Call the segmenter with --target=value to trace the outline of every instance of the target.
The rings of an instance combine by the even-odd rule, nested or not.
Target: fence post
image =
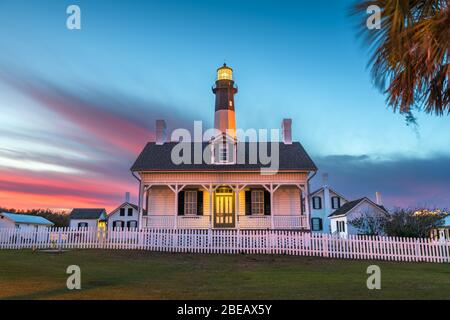
[[[58,228],[58,248],[60,252],[62,250],[61,245],[61,239],[62,241],[61,236],[61,230],[62,229]]]
[[[329,257],[328,242],[329,242],[328,239],[328,234],[322,234],[322,245],[324,256],[325,257]]]

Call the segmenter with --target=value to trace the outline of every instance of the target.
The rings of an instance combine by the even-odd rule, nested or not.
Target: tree
[[[385,231],[388,236],[411,237],[418,237],[420,238],[429,237],[431,230],[441,226],[446,213],[442,210],[432,210],[422,209],[418,210],[408,209],[397,209],[386,222],[384,227]]]
[[[373,236],[378,235],[382,235],[384,232],[383,225],[384,227],[384,222],[386,218],[385,216],[377,215],[372,214],[367,212],[362,214],[358,217],[348,222],[353,226],[358,229],[358,232],[365,235],[369,235]]]
[[[450,38],[450,0],[366,0],[353,6],[352,14],[362,17],[361,33],[367,42],[372,53],[369,63],[375,85],[387,95],[387,103],[395,111],[411,116],[411,110],[415,109],[437,115],[450,114],[450,65],[449,60]],[[367,18],[367,9],[375,4],[381,11],[381,29],[369,29],[366,24]]]
[[[443,219],[448,213],[443,210],[411,209],[396,209],[394,212],[386,216],[378,215],[364,214],[348,223],[359,229],[361,233],[368,235],[382,235],[404,237],[418,237],[420,238],[429,237],[431,230],[437,228],[443,224]]]

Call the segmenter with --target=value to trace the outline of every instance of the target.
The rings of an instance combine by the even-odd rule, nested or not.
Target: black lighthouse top
[[[215,109],[216,112],[220,110],[230,110],[234,111],[234,96],[238,91],[237,87],[235,87],[233,79],[233,69],[229,67],[224,63],[223,66],[217,69],[217,78],[215,83],[215,87],[212,88],[213,92],[216,96]]]

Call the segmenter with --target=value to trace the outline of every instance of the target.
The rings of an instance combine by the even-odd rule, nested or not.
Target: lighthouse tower
[[[223,66],[217,69],[217,79],[212,90],[216,97],[215,104],[215,129],[219,130],[223,133],[228,133],[231,137],[236,138],[236,122],[235,115],[234,96],[238,91],[237,87],[235,87],[233,79],[233,70],[224,63]]]

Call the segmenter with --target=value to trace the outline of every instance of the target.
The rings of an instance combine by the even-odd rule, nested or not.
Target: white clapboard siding
[[[278,254],[348,259],[381,260],[403,262],[419,262],[450,263],[450,241],[440,240],[375,236],[360,236],[350,235],[344,238],[331,235],[288,230],[260,230],[170,229],[158,228],[138,230],[130,229],[99,230],[95,228],[72,229],[68,228],[26,229],[5,228],[0,230],[0,249],[8,250],[29,249],[102,249],[125,250],[143,250],[169,252],[211,253],[237,254],[241,253],[250,254]]]
[[[301,210],[301,200],[300,202],[301,196],[300,191],[298,187],[281,186],[274,192],[273,197],[273,207],[274,215],[297,215]]]

